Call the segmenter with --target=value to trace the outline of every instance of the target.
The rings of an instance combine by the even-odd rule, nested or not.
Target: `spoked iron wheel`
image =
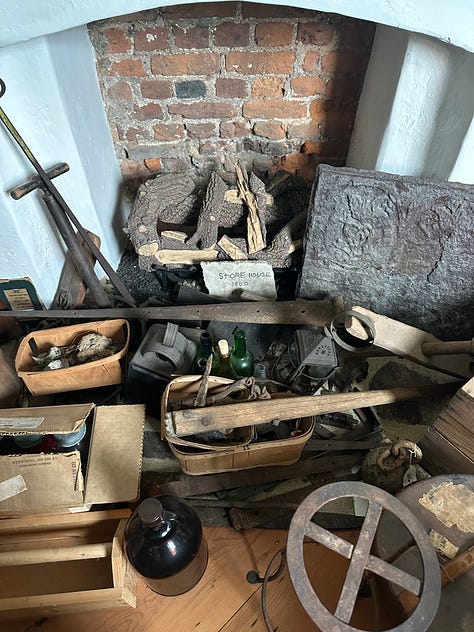
[[[441,583],[439,565],[436,553],[422,525],[410,510],[397,499],[379,488],[361,482],[337,482],[325,486],[311,493],[296,510],[290,526],[287,544],[287,561],[291,580],[299,599],[309,616],[323,632],[356,632],[361,629],[350,626],[350,621],[365,571],[379,576],[416,595],[419,599],[418,605],[409,618],[388,632],[423,632],[428,629],[436,613],[440,599]],[[306,537],[351,560],[335,612],[330,612],[320,600],[309,579],[305,566],[303,551],[303,542]],[[409,531],[420,554],[423,568],[422,580],[371,554],[371,548],[383,510],[394,513]],[[352,544],[339,536],[315,524],[312,519],[316,512],[329,502],[344,497],[357,497],[368,501],[368,508],[356,545]]]

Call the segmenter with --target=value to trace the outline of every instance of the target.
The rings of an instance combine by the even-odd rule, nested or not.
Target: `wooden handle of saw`
[[[469,570],[474,567],[474,546],[457,556],[454,560],[453,560],[440,567],[441,573],[441,584],[443,586],[464,574]],[[405,614],[409,615],[417,606],[420,598],[406,589],[399,594],[398,599],[403,609]]]
[[[474,339],[465,341],[427,342],[422,344],[422,351],[426,356],[449,355],[456,355],[461,354],[474,355]]]

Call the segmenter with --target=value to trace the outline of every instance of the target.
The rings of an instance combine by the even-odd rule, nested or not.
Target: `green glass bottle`
[[[245,330],[238,328],[234,330],[234,347],[230,354],[230,363],[233,370],[238,377],[248,377],[253,376],[254,370],[254,357],[251,351],[247,349]]]
[[[204,373],[207,361],[212,352],[213,356],[211,374],[216,375],[218,374],[220,361],[218,353],[213,350],[212,339],[208,331],[203,331],[200,336],[200,340],[195,358],[194,359],[194,369],[196,373]]]
[[[218,347],[220,364],[218,372],[219,376],[235,380],[237,376],[236,375],[233,370],[230,363],[230,352],[228,342],[225,338],[218,341]]]

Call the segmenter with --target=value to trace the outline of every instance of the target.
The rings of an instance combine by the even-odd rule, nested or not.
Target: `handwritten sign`
[[[201,262],[205,284],[210,294],[219,298],[234,299],[239,297],[242,292],[248,292],[265,298],[269,300],[274,300],[277,294],[272,266],[268,263],[255,261],[238,261],[226,262]]]

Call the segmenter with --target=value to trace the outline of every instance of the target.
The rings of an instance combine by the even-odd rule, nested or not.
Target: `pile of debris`
[[[283,171],[276,173],[266,183],[254,173],[247,174],[244,168],[236,163],[236,186],[229,185],[217,172],[212,172],[205,192],[188,173],[159,175],[141,185],[125,229],[139,257],[139,264],[142,269],[150,271],[166,265],[172,267],[197,264],[203,261],[228,260],[257,260],[267,262],[277,269],[295,266],[301,259],[302,237],[305,228],[310,190],[303,179]]]

